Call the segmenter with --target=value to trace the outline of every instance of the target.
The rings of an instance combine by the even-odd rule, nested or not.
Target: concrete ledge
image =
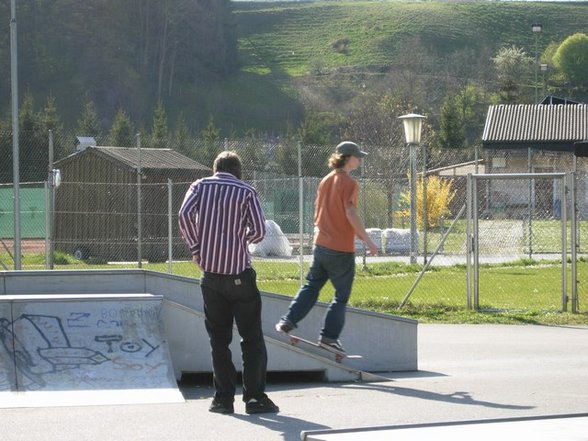
[[[102,270],[8,271],[0,272],[0,296],[40,294],[51,296],[74,294],[81,296],[124,293],[135,294],[150,293],[200,313],[199,315],[163,304],[162,319],[168,341],[175,376],[179,379],[183,373],[212,372],[208,339],[203,322],[203,305],[199,280],[191,278],[138,269]],[[356,371],[383,372],[414,371],[418,369],[417,339],[417,322],[411,319],[352,308],[348,308],[344,333],[341,337],[348,352],[363,355],[361,360],[346,360],[347,367]],[[262,292],[263,300],[262,326],[268,342],[269,362],[268,371],[327,371],[327,367],[319,365],[310,359],[271,342],[285,339],[273,327],[286,310],[292,298],[272,293]],[[323,318],[329,305],[318,302],[296,331],[297,335],[311,340],[318,338]],[[235,330],[232,349],[234,354],[239,354],[239,336]],[[241,370],[240,357],[234,357],[236,368]],[[334,375],[332,381],[341,381],[340,376]]]
[[[149,294],[37,294],[7,294],[0,296],[0,379],[0,403],[8,401],[14,404],[30,405],[49,392],[93,392],[89,394],[109,403],[159,401],[159,391],[176,391],[160,395],[164,400],[183,401],[173,375],[167,342],[164,335],[161,314],[162,297]],[[72,402],[77,403],[81,399],[75,398]],[[133,393],[127,390],[144,391]],[[14,393],[20,394],[16,399]]]

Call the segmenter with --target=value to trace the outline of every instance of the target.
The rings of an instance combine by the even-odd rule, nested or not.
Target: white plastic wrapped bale
[[[382,234],[384,241],[385,252],[390,253],[409,253],[411,244],[411,237],[410,230],[404,229],[391,228],[389,229],[385,229]],[[417,233],[417,240],[418,238],[418,231]]]
[[[248,248],[250,253],[255,256],[262,257],[274,256],[277,257],[292,257],[292,247],[284,233],[282,231],[279,225],[274,220],[266,220],[265,224],[266,228],[266,234],[263,240],[256,244],[249,244]]]
[[[368,235],[374,242],[378,247],[380,252],[382,248],[382,230],[379,228],[367,228],[366,231]],[[357,252],[361,251],[365,248],[367,249],[364,244],[363,241],[356,236],[355,239],[355,248]]]

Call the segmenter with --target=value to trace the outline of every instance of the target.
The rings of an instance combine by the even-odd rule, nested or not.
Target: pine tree
[[[109,140],[112,146],[123,147],[134,147],[135,145],[134,129],[130,120],[125,111],[121,108],[118,109],[110,131]]]
[[[189,157],[194,158],[194,151],[192,139],[190,132],[184,117],[183,113],[181,113],[178,120],[175,132],[175,142],[174,149],[179,152]]]
[[[168,127],[167,118],[166,114],[165,109],[161,100],[159,100],[154,110],[153,123],[151,135],[151,146],[157,148],[166,148],[168,143]]]
[[[40,122],[42,127],[42,131],[48,134],[49,130],[51,130],[53,137],[54,160],[60,159],[70,152],[67,152],[63,137],[61,135],[63,131],[63,125],[59,116],[54,97],[50,95],[47,98],[47,102],[43,110],[40,115]],[[73,146],[73,142],[70,142],[70,146]]]
[[[446,99],[441,111],[439,139],[439,145],[443,148],[464,148],[465,144],[465,136],[463,120],[463,113],[459,106],[458,100],[454,95],[450,95]]]
[[[94,103],[90,100],[87,100],[84,106],[84,108],[81,116],[77,123],[77,133],[79,136],[83,136],[94,137],[97,141],[101,136],[101,129],[98,117]]]
[[[20,179],[24,182],[38,181],[46,179],[46,175],[48,156],[48,133],[44,130],[40,115],[34,112],[34,99],[31,93],[27,92],[23,101],[19,114],[19,136],[21,167],[20,168]]]
[[[211,166],[218,153],[220,153],[220,149],[218,146],[218,142],[220,138],[220,131],[215,125],[213,116],[210,116],[206,128],[201,131],[201,135],[203,139],[204,143],[204,147],[203,151],[199,152],[199,157],[204,165]]]

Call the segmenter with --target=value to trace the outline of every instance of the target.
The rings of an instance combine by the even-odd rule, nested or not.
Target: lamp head
[[[421,136],[422,122],[426,117],[422,115],[412,113],[405,115],[398,117],[403,120],[404,129],[406,141],[409,144],[416,144],[420,143]]]

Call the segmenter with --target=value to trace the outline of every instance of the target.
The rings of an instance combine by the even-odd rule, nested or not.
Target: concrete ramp
[[[183,398],[177,387],[171,364],[161,316],[162,297],[148,294],[90,294],[32,295],[20,294],[0,296],[0,407],[25,407],[58,405],[147,403],[152,402],[182,402]]]
[[[270,364],[276,370],[276,363],[280,363],[280,371],[294,371],[319,372],[323,374],[326,380],[331,381],[390,381],[390,379],[358,369],[345,360],[341,364],[328,357],[324,350],[319,349],[315,351],[302,349],[287,343],[287,337],[279,338],[270,337],[266,335],[265,338]],[[168,326],[186,326],[192,319],[201,322],[194,327],[204,330],[204,313],[173,301],[165,300],[164,304],[166,312],[177,319],[168,321]],[[194,352],[201,355],[199,358],[203,371],[210,370],[207,359],[210,349],[206,346],[208,342],[203,338],[194,338],[191,345],[192,351],[181,352],[184,358]],[[235,325],[233,341],[231,345],[231,350],[234,355],[240,353],[238,332]],[[232,357],[237,369],[241,371],[242,367],[239,355]],[[175,360],[174,365],[180,367],[185,360]],[[176,373],[176,377],[181,375],[181,371]],[[189,364],[194,367],[194,360]],[[180,333],[171,332],[176,336]],[[198,336],[198,330],[193,334]],[[181,313],[185,314],[183,319]]]
[[[209,341],[204,324],[202,293],[197,279],[143,270],[110,270],[0,271],[0,299],[12,296],[16,299],[24,295],[39,294],[54,302],[65,294],[74,294],[77,301],[100,302],[101,294],[131,293],[138,296],[158,295],[156,302],[161,308],[160,326],[165,325],[165,341],[162,332],[159,336],[169,349],[175,378],[180,379],[183,374],[212,372]],[[418,370],[417,333],[418,323],[412,319],[351,308],[347,310],[345,327],[341,339],[349,354],[360,354],[363,358],[356,360],[345,359],[342,364],[321,356],[319,352],[312,353],[290,345],[286,336],[275,331],[275,324],[287,309],[292,298],[262,291],[262,325],[268,349],[268,372],[318,372],[328,381],[376,381],[381,373]],[[108,356],[108,348],[120,350],[118,346],[127,339],[123,334],[122,341],[109,341],[120,333],[116,328],[118,318],[110,318],[105,312],[105,317],[91,317],[96,320],[104,320],[115,328],[98,329],[87,338],[92,344],[81,346]],[[319,301],[296,330],[296,335],[309,340],[316,340],[329,305]],[[131,358],[127,365],[128,376],[124,377],[123,383],[128,380],[129,388],[142,387],[141,378],[133,378],[133,373],[139,377],[149,369]],[[76,321],[86,320],[87,307],[68,311],[71,316],[60,316],[61,322],[76,327]],[[116,365],[117,359],[104,361],[99,357],[93,359],[93,368],[100,372],[108,366],[113,370],[123,370],[123,365]],[[241,369],[239,335],[235,329],[231,347],[236,368]],[[35,356],[45,364],[54,356],[52,346],[42,346],[45,350],[43,355]],[[12,307],[1,315],[11,324],[23,314],[16,311],[12,319]],[[91,358],[97,354],[81,351],[77,356]],[[80,364],[74,371],[85,372],[89,365]],[[39,309],[35,314],[44,315],[57,315]],[[36,383],[21,372],[22,381]],[[35,324],[29,320],[20,320],[30,328]],[[102,307],[97,306],[92,314],[102,312]],[[42,376],[65,375],[62,371]],[[99,334],[101,342],[91,340]]]

